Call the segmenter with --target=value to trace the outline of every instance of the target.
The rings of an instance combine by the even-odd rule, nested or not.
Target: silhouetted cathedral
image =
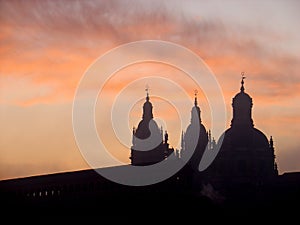
[[[131,164],[118,167],[100,168],[96,170],[107,170],[122,169],[122,167],[143,166],[151,165],[168,159],[171,154],[175,153],[174,161],[186,163],[184,167],[172,176],[161,182],[146,186],[128,186],[115,183],[101,176],[93,169],[6,180],[0,181],[0,195],[2,202],[8,211],[30,209],[35,211],[39,209],[43,212],[64,212],[68,208],[74,216],[74,210],[93,209],[97,213],[106,212],[99,210],[99,206],[104,211],[109,204],[113,205],[109,211],[119,213],[128,208],[133,215],[140,215],[135,212],[140,209],[140,213],[146,218],[154,212],[149,206],[155,205],[155,213],[159,214],[167,209],[174,209],[173,205],[177,204],[182,215],[190,215],[197,219],[200,212],[217,212],[220,203],[227,213],[237,213],[248,215],[246,208],[255,209],[257,214],[265,216],[266,210],[272,209],[270,216],[275,212],[283,212],[276,207],[280,205],[289,206],[288,201],[296,201],[300,196],[300,172],[278,174],[275,158],[273,139],[268,140],[264,134],[254,127],[252,116],[252,99],[245,91],[243,76],[240,91],[232,100],[233,114],[230,128],[226,130],[217,142],[212,137],[211,132],[207,131],[201,120],[201,113],[196,92],[194,104],[191,111],[191,121],[185,132],[182,132],[181,148],[180,153],[169,147],[167,132],[160,129],[153,119],[153,109],[147,88],[146,101],[143,106],[143,116],[137,128],[133,130],[131,153]],[[199,173],[198,166],[205,151],[216,151],[217,147],[221,148],[212,164],[205,170]],[[195,213],[190,213],[190,209],[195,209]],[[131,202],[134,207],[127,207]],[[159,169],[157,173],[164,173]],[[192,208],[190,202],[195,203]],[[147,205],[148,212],[144,210]],[[295,210],[291,206],[289,210]],[[101,218],[106,214],[102,213]]]
[[[169,148],[168,139],[168,135],[167,131],[163,135],[163,128],[159,129],[158,125],[153,119],[153,107],[149,97],[148,87],[146,90],[147,92],[146,101],[143,106],[143,114],[142,119],[138,125],[137,129],[133,128],[133,135],[132,140],[131,155],[130,157],[132,165],[143,166],[154,164],[159,162],[167,158],[170,154],[174,152],[174,148]],[[164,135],[164,140],[162,139]]]
[[[278,175],[277,166],[275,162],[275,157],[272,137],[270,137],[270,143],[262,132],[254,127],[252,116],[252,108],[253,104],[252,99],[245,91],[244,84],[244,77],[242,77],[240,92],[232,99],[233,117],[231,121],[231,127],[225,131],[218,142],[220,149],[216,158],[206,171],[204,172],[211,180],[218,181],[222,183],[231,181],[234,182],[251,182],[259,184],[259,183],[267,181]]]
[[[189,158],[187,161],[187,166],[193,169],[194,176],[198,174],[198,167],[204,151],[216,151],[218,146],[220,149],[216,158],[206,171],[201,173],[201,178],[204,179],[214,185],[222,185],[226,183],[240,182],[257,184],[268,181],[278,175],[277,166],[275,160],[273,141],[271,136],[270,143],[265,135],[260,131],[254,127],[252,116],[252,108],[253,104],[252,99],[245,91],[244,82],[244,77],[242,77],[240,92],[232,100],[233,116],[230,128],[224,132],[217,143],[212,139],[210,131],[208,132],[202,123],[201,116],[201,111],[198,102],[196,90],[194,104],[191,111],[191,121],[185,132],[182,132],[180,158],[186,160],[185,158]],[[133,145],[131,149],[131,165],[150,165],[162,161],[175,150],[169,148],[167,132],[163,142],[163,130],[159,129],[155,121],[153,120],[152,105],[149,99],[149,95],[147,90],[146,102],[143,107],[143,119],[139,124],[137,129],[133,131]],[[157,146],[152,149],[145,151],[148,145]],[[143,141],[151,136],[153,137],[150,141],[146,142]],[[194,150],[193,155],[189,155]]]

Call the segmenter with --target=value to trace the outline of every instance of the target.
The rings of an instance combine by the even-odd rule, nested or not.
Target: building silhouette
[[[242,77],[240,92],[236,94],[232,101],[233,115],[230,128],[225,131],[220,138],[217,144],[220,149],[215,159],[208,169],[204,173],[206,177],[210,181],[224,186],[224,183],[252,183],[258,185],[273,179],[278,175],[277,165],[275,159],[274,147],[272,135],[269,142],[267,138],[261,131],[254,127],[252,116],[252,110],[253,102],[251,97],[245,92],[244,81],[244,77]]]
[[[149,93],[147,89],[146,101],[143,106],[143,112],[142,119],[138,125],[137,129],[133,128],[133,132],[131,152],[130,160],[132,165],[138,166],[142,166],[151,165],[160,162],[165,159],[174,152],[174,148],[169,148],[168,134],[166,130],[164,135],[163,128],[159,129],[157,124],[153,118],[153,107],[150,101]]]
[[[99,175],[98,170],[107,170],[122,169],[122,167],[101,168],[36,176],[0,181],[0,198],[7,211],[16,210],[28,210],[32,213],[44,213],[48,215],[69,213],[73,216],[85,210],[89,212],[100,213],[103,218],[109,210],[116,213],[127,212],[122,218],[128,218],[132,222],[139,215],[147,219],[160,215],[168,216],[174,213],[174,209],[181,213],[172,217],[176,219],[188,215],[191,219],[203,218],[210,213],[226,215],[235,217],[242,216],[254,217],[259,216],[270,218],[275,214],[281,214],[286,210],[293,213],[296,209],[290,206],[300,201],[300,172],[286,173],[278,176],[277,165],[275,161],[274,145],[272,137],[268,140],[264,134],[254,127],[252,116],[252,99],[245,91],[243,76],[240,91],[232,100],[233,114],[230,128],[226,130],[217,143],[201,122],[201,112],[196,93],[194,104],[191,111],[191,121],[186,131],[182,132],[181,149],[180,154],[168,145],[168,134],[158,127],[153,118],[153,107],[147,90],[146,101],[143,106],[143,116],[137,128],[133,130],[133,135],[131,151],[131,164],[124,167],[152,165],[163,160],[168,160],[171,154],[176,154],[175,160],[185,160],[187,155],[192,154],[184,167],[171,177],[159,183],[146,186],[128,186],[115,183]],[[206,171],[199,172],[197,168],[204,152],[209,151],[214,151],[219,144],[220,150],[216,158]],[[146,142],[151,135],[155,138],[150,140],[150,144]],[[159,144],[152,148],[153,143]],[[150,151],[139,151],[145,149]],[[154,222],[159,220],[154,218]]]
[[[194,105],[191,111],[191,120],[185,132],[182,132],[181,149],[180,154],[181,158],[185,158],[189,151],[194,151],[187,163],[187,165],[191,167],[192,169],[197,171],[200,161],[208,143],[208,134],[205,127],[202,123],[201,116],[201,111],[199,105],[198,107],[197,93],[195,90],[195,96]]]

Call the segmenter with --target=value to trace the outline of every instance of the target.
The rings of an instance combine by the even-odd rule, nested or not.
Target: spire
[[[184,151],[185,150],[184,139],[184,133],[182,129],[181,138],[181,150]]]
[[[147,84],[145,89],[146,93],[146,101],[149,102],[149,87]]]
[[[165,143],[168,143],[168,134],[166,130],[165,133]]]
[[[244,76],[244,72],[241,72],[242,79],[241,82],[241,89],[240,87],[241,92],[244,92],[245,88],[244,87],[244,79],[247,77]]]
[[[137,128],[133,127],[132,134],[132,143],[134,147],[135,145],[135,137],[136,129]]]
[[[272,152],[275,160],[276,157],[275,154],[274,144],[272,136],[270,136],[270,140],[269,143],[270,149]]]
[[[198,123],[200,122],[201,124],[201,118],[200,113],[201,111],[198,105],[197,96],[198,92],[196,89],[194,92],[195,97],[194,106],[192,109],[191,114],[191,123]]]
[[[197,98],[198,90],[195,90],[194,92],[195,98],[194,105],[197,106],[198,106]]]
[[[274,148],[274,145],[272,136],[270,136],[270,147],[273,148]]]

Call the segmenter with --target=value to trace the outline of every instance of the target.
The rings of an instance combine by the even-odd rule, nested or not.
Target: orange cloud
[[[1,139],[1,165],[21,165],[22,158],[14,159],[15,154],[24,157],[24,165],[32,164],[27,173],[18,171],[10,172],[6,170],[2,177],[20,174],[29,174],[35,171],[51,171],[82,167],[84,164],[74,152],[76,148],[72,138],[72,126],[68,123],[68,129],[58,135],[57,130],[66,120],[71,121],[71,105],[78,83],[86,70],[96,58],[120,44],[145,39],[156,39],[174,42],[190,49],[199,55],[213,71],[222,89],[228,112],[228,124],[231,118],[231,100],[240,88],[239,80],[242,70],[246,73],[246,90],[253,98],[254,123],[268,135],[272,134],[276,139],[281,160],[281,170],[300,168],[295,162],[293,167],[288,167],[289,150],[284,153],[283,149],[294,149],[300,144],[298,140],[299,120],[300,78],[299,80],[300,62],[298,47],[290,44],[296,37],[287,25],[286,32],[281,29],[262,28],[256,24],[243,24],[228,22],[226,18],[209,16],[204,13],[196,17],[184,9],[174,10],[163,3],[154,3],[138,2],[134,5],[128,5],[126,1],[79,1],[72,4],[65,1],[0,1],[0,23],[1,27],[0,38],[0,102],[3,121],[7,121],[2,128],[5,138]],[[103,95],[111,100],[130,82],[144,76],[157,75],[175,82],[181,86],[193,100],[193,90],[198,87],[182,71],[170,66],[154,63],[144,63],[125,68],[112,77],[103,89]],[[199,100],[205,125],[210,128],[210,111],[205,94],[200,89]],[[156,115],[167,118],[168,122],[176,120],[176,116],[170,117],[170,109],[161,105],[153,99]],[[70,160],[55,161],[58,154],[63,149],[73,149],[63,155],[69,158],[76,157],[75,163],[71,165]],[[155,83],[153,89],[160,88],[170,95],[175,95],[170,87],[161,83]],[[47,170],[40,166],[47,162],[48,156],[60,166],[51,165]],[[121,153],[115,152],[115,156],[128,161],[128,148]],[[106,146],[112,146],[117,142],[110,138],[111,131],[107,133]],[[30,123],[21,125],[22,129],[17,129],[20,125],[15,123],[17,116]],[[41,155],[33,160],[35,154],[39,154],[43,146],[47,146],[44,159]],[[36,119],[41,114],[41,120],[51,121],[36,128],[33,124],[41,124]],[[41,143],[34,143],[34,136],[42,133]],[[177,141],[179,135],[170,133],[170,139],[173,143]],[[22,153],[24,148],[32,148],[32,152],[27,156]],[[134,98],[141,90],[133,90],[128,98]],[[54,135],[54,143],[47,143],[48,134]],[[52,107],[64,108],[58,113],[51,111]],[[137,109],[134,115],[137,119],[131,123],[137,124],[139,116]],[[289,129],[282,129],[282,124],[289,124]],[[27,116],[23,117],[26,110],[33,110]],[[14,141],[23,136],[19,144]],[[39,107],[46,107],[45,111],[38,110]],[[68,136],[68,141],[63,140],[64,135]],[[58,147],[61,142],[65,143],[63,147]],[[55,126],[51,127],[51,122],[55,121]],[[9,158],[3,158],[6,153]]]

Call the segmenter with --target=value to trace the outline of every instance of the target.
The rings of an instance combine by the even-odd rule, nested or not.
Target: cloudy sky
[[[161,40],[175,43],[191,50],[204,60],[215,76],[222,90],[227,110],[227,128],[230,124],[232,98],[239,91],[241,71],[246,71],[246,92],[252,96],[254,102],[253,113],[255,126],[265,133],[267,137],[273,136],[280,173],[300,170],[300,142],[299,138],[300,128],[300,32],[298,28],[300,19],[300,3],[296,1],[266,1],[181,1],[124,1],[8,1],[0,0],[0,115],[0,179],[82,169],[89,167],[78,148],[73,134],[72,121],[72,106],[77,87],[83,75],[96,59],[108,51],[120,45],[139,40]],[[146,63],[132,66],[118,72],[107,84],[103,91],[106,100],[112,98],[131,82],[144,77],[161,74],[186,89],[192,102],[194,83],[185,80],[181,72],[169,66],[155,63]],[[159,98],[153,98],[154,116],[165,121],[161,124],[170,131],[170,143],[177,148],[181,129],[176,122],[176,112],[171,105]],[[113,136],[113,130],[107,128],[108,124],[101,116],[101,110],[110,105],[104,102],[96,106],[98,131],[105,141],[107,146],[113,146],[112,154],[124,163],[128,163],[129,151],[119,148],[120,143]],[[144,83],[141,81],[142,89],[134,88],[127,97],[136,103],[130,112],[129,127],[136,126],[141,116],[141,107],[144,100],[136,97],[144,96]],[[211,125],[207,100],[200,94],[203,122],[209,130]],[[164,89],[170,96],[174,95],[171,86],[152,81],[150,89]],[[123,136],[130,140],[130,133]],[[108,165],[103,160],[103,167]],[[213,134],[218,138],[219,134]]]

